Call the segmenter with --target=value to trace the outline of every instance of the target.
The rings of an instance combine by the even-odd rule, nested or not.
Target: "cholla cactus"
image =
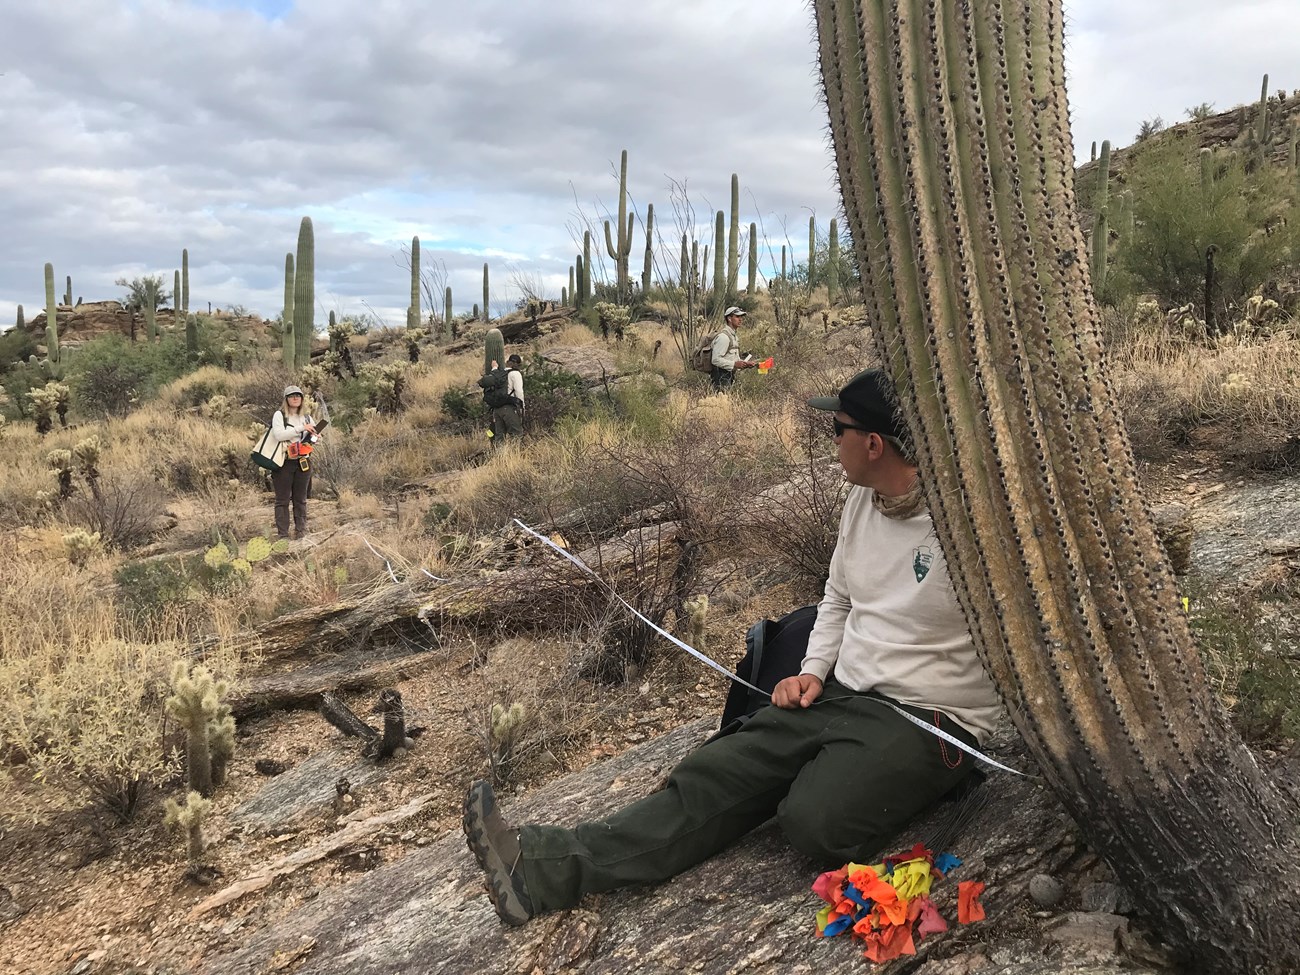
[[[64,449],[54,449],[47,454],[47,465],[55,473],[58,484],[58,500],[64,500],[71,496],[75,489],[72,482],[73,470],[73,459],[71,451]]]
[[[707,621],[709,605],[709,599],[707,594],[699,594],[683,601],[683,607],[687,614],[688,624],[688,633],[687,642],[697,649],[703,651],[706,645],[707,637]]]
[[[73,447],[72,454],[79,471],[96,499],[101,497],[99,485],[100,472],[98,466],[103,446],[102,441],[97,437],[93,436],[80,441]]]
[[[210,671],[200,664],[192,669],[183,661],[176,664],[172,677],[172,695],[165,703],[166,711],[180,722],[187,732],[187,769],[190,788],[205,797],[212,794],[212,753],[210,742],[209,724],[222,716],[224,705],[220,702],[230,689],[228,683],[216,680]]]
[[[192,790],[187,793],[185,804],[180,804],[174,799],[167,799],[164,805],[165,814],[164,825],[176,827],[186,838],[187,856],[191,870],[199,865],[204,847],[202,832],[202,826],[210,807],[211,803],[197,791]]]
[[[319,392],[323,387],[327,378],[325,370],[321,367],[316,365],[309,365],[301,369],[299,375],[299,384],[304,390],[309,398],[316,399]]]
[[[222,354],[222,360],[225,368],[229,371],[233,371],[235,358],[241,351],[238,346],[228,344],[223,347]]]
[[[420,352],[420,343],[428,337],[428,330],[421,327],[409,327],[403,335],[409,361],[413,364],[419,362]]]
[[[202,411],[208,418],[218,421],[227,420],[233,409],[233,405],[227,396],[220,394],[214,394],[203,406]]]
[[[362,370],[371,384],[369,404],[381,414],[395,415],[403,409],[402,396],[405,385],[405,366],[401,363],[391,362],[384,365],[366,365]]]
[[[515,702],[506,707],[494,702],[490,709],[489,738],[489,762],[493,779],[500,784],[510,778],[517,755],[517,748],[522,733],[527,725],[528,714],[522,703]]]
[[[247,456],[245,448],[229,443],[221,445],[218,450],[220,467],[230,481],[238,482]]]
[[[57,383],[50,382],[43,387],[32,389],[29,394],[31,400],[36,429],[37,433],[43,436],[51,431],[53,424],[53,418],[59,402],[59,397],[56,389]]]
[[[72,564],[79,567],[84,566],[91,558],[103,553],[104,547],[99,532],[89,533],[82,529],[78,528],[64,535],[62,539],[66,556]]]
[[[1246,374],[1240,373],[1229,373],[1220,387],[1220,391],[1226,398],[1237,398],[1247,396],[1254,388],[1254,384]]]
[[[607,339],[611,331],[617,340],[621,341],[624,336],[625,330],[630,323],[630,310],[626,307],[608,302],[597,302],[595,307],[603,334]]]

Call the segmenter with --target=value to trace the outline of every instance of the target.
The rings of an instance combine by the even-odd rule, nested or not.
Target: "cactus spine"
[[[632,241],[633,217],[629,217],[627,203],[627,151],[623,150],[621,154],[619,186],[619,199],[616,231],[617,235],[617,245],[611,237],[609,221],[604,221],[604,231],[607,250],[616,267],[616,287],[619,301],[627,301],[630,294],[628,263]]]
[[[837,303],[839,288],[839,250],[838,227],[837,218],[831,218],[829,226],[828,251],[826,271],[826,281],[828,301],[832,307]]]
[[[44,268],[46,303],[46,336],[47,360],[52,363],[57,364],[60,358],[57,325],[57,306],[55,298],[55,288],[53,267],[51,263],[46,263]]]
[[[1231,727],[1207,684],[1175,583],[1144,502],[1114,390],[1105,375],[1099,309],[1092,298],[1083,237],[1074,208],[1073,164],[1064,76],[1062,0],[1007,4],[814,0],[820,61],[841,186],[878,351],[896,382],[901,411],[913,436],[928,507],[975,644],[1042,774],[1073,816],[1090,848],[1105,856],[1179,955],[1194,956],[1197,971],[1277,973],[1300,971],[1300,943],[1288,918],[1300,917],[1300,846],[1294,808],[1267,778]]]
[[[300,370],[310,363],[311,344],[314,331],[314,232],[311,217],[303,217],[300,226],[295,263],[293,310],[294,368]]]
[[[488,373],[493,367],[494,362],[499,366],[503,366],[505,361],[504,339],[500,329],[495,327],[488,330],[485,335],[485,347],[483,373]]]
[[[738,177],[734,172],[731,176],[730,215],[727,255],[727,268],[726,287],[728,300],[737,294],[739,265],[739,218],[740,196]]]
[[[293,327],[295,281],[294,266],[294,258],[292,253],[286,253],[285,259],[284,282],[284,302],[282,314],[282,357],[284,365],[292,370],[294,363],[294,350]]]
[[[643,295],[649,291],[651,283],[653,256],[653,244],[654,210],[653,204],[648,204],[645,222],[645,245],[641,283],[641,290]]]
[[[413,236],[410,251],[410,300],[407,312],[407,329],[417,329],[420,325],[420,246],[418,236]]]
[[[747,287],[746,292],[749,297],[756,295],[757,282],[758,252],[756,223],[752,222],[749,227],[748,249]]]
[[[483,292],[482,313],[483,321],[486,322],[490,320],[489,301],[490,286],[489,285],[489,265],[485,262],[483,266]]]
[[[181,297],[174,300],[180,302],[180,306],[184,314],[188,316],[190,304],[189,267],[188,249],[183,249],[182,254],[182,262],[181,279],[182,293]]]

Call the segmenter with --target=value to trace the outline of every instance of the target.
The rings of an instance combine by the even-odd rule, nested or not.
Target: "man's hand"
[[[776,685],[772,695],[772,703],[779,707],[788,709],[809,707],[821,694],[823,689],[823,682],[812,674],[801,674],[784,679]]]
[[[753,368],[758,365],[755,361],[743,359],[738,359],[735,363],[735,368],[741,370],[749,368]]]

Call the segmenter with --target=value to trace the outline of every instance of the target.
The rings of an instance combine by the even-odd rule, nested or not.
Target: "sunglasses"
[[[833,432],[833,437],[841,437],[845,432],[851,430],[870,433],[874,431],[864,427],[843,422],[832,416]]]

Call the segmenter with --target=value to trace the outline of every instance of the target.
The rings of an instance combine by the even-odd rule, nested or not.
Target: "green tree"
[[[1242,301],[1278,272],[1288,258],[1287,234],[1273,232],[1284,220],[1295,221],[1295,192],[1272,166],[1249,173],[1236,154],[1221,153],[1211,179],[1203,182],[1198,147],[1187,141],[1170,141],[1139,154],[1129,163],[1127,179],[1133,193],[1134,231],[1120,243],[1118,265],[1128,282],[1116,281],[1112,294],[1126,289],[1152,293],[1169,304],[1204,303],[1206,249],[1215,245],[1215,283],[1212,302],[1217,316]]]
[[[158,338],[158,329],[156,321],[156,312],[159,306],[172,300],[172,294],[166,290],[162,275],[146,275],[132,279],[120,278],[115,281],[116,285],[127,289],[126,295],[122,300],[123,306],[133,313],[138,312],[144,315],[148,337],[152,340]]]

